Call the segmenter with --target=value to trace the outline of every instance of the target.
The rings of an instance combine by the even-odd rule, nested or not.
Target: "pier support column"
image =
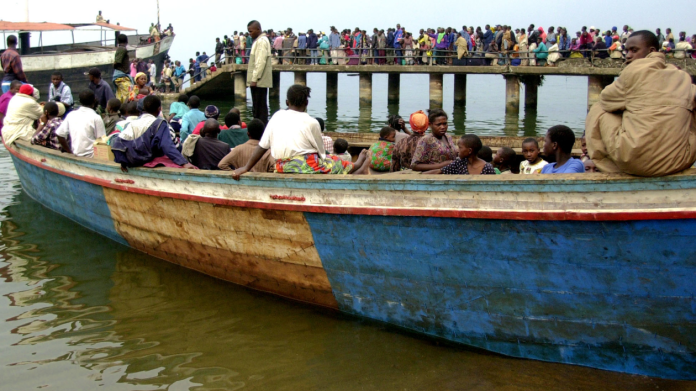
[[[443,102],[443,74],[439,73],[430,73],[429,91],[430,109],[438,108],[442,108]]]
[[[242,72],[234,73],[234,95],[235,101],[246,101],[246,75]]]
[[[388,76],[388,102],[398,103],[400,99],[400,73],[391,74],[391,72]]]
[[[454,74],[454,101],[455,105],[462,105],[466,103],[466,94],[467,74]]]
[[[524,81],[525,87],[525,109],[530,110],[536,111],[537,107],[538,93],[538,87],[541,82],[540,76],[526,76]]]
[[[304,86],[308,85],[307,84],[307,73],[305,72],[296,72],[298,71],[294,72],[294,84],[298,84]]]
[[[605,76],[588,76],[588,95],[587,106],[588,112],[593,104],[597,103],[600,99],[600,95],[603,89],[610,84],[613,83],[614,78]]]
[[[327,99],[331,99],[333,100],[337,99],[338,95],[338,73],[326,73],[326,77],[327,83],[326,93]]]
[[[359,73],[359,98],[361,104],[372,104],[372,73]]]
[[[519,77],[515,75],[504,75],[506,82],[506,114],[512,114],[519,113],[520,91],[520,86]]]
[[[280,96],[280,72],[274,71],[272,72],[273,86],[269,92],[269,98],[274,100],[278,100]]]

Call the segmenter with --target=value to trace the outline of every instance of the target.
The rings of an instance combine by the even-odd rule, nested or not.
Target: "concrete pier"
[[[296,72],[298,71],[294,72],[294,84],[298,84],[304,86],[308,85],[307,84],[307,73],[305,72]]]
[[[455,105],[461,105],[466,103],[466,96],[467,74],[454,74],[454,101]]]
[[[538,87],[541,81],[540,76],[527,76],[524,83],[525,85],[525,109],[529,110],[536,111],[537,107],[538,93]]]
[[[372,104],[372,73],[359,73],[359,96],[360,104]]]
[[[442,108],[443,102],[443,74],[437,74],[432,73],[430,74],[429,91],[430,109],[438,108]]]
[[[398,74],[388,74],[388,102],[393,102],[398,103],[400,99],[400,76],[402,75]]]
[[[273,100],[278,100],[280,96],[280,72],[276,71],[274,71],[273,73],[272,71],[273,87],[270,89],[269,94],[269,98]]]
[[[234,74],[234,95],[235,101],[241,101],[246,100],[246,76],[244,72],[239,72]]]
[[[338,73],[326,73],[326,81],[327,85],[326,92],[327,99],[331,99],[334,100],[338,98]]]
[[[588,91],[587,106],[588,112],[593,104],[597,103],[600,99],[600,95],[603,89],[614,81],[614,77],[600,76],[588,76]]]
[[[511,114],[515,113],[519,113],[520,93],[520,84],[519,77],[515,75],[504,75],[506,82],[506,112]]]

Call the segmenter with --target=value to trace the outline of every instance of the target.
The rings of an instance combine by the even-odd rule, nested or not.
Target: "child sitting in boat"
[[[374,170],[380,172],[388,172],[391,168],[392,156],[396,134],[396,130],[391,127],[387,126],[380,130],[380,138],[378,142],[373,144],[369,149],[370,157],[370,167]]]
[[[351,154],[347,151],[349,146],[348,142],[345,139],[337,138],[333,145],[334,151],[334,155],[338,156],[342,160],[352,162],[352,158]]]
[[[468,175],[496,175],[493,166],[477,156],[483,146],[479,137],[473,134],[469,134],[461,137],[458,142],[458,157],[451,163],[443,168],[424,172],[424,174]]]
[[[62,119],[59,115],[59,111],[58,104],[53,101],[49,101],[43,106],[44,114],[40,119],[40,123],[36,132],[31,139],[31,143],[35,145],[40,145],[56,150],[63,151],[55,131],[62,125]]]
[[[128,128],[132,122],[138,120],[140,113],[137,108],[137,102],[129,102],[124,104],[126,117],[125,119],[116,123],[114,128],[112,132],[106,134],[110,136],[115,134],[119,134]]]
[[[562,125],[557,125],[550,128],[547,133],[544,144],[544,155],[550,158],[554,158],[555,162],[545,165],[542,169],[541,174],[585,173],[585,169],[583,163],[578,159],[571,158],[572,149],[575,142],[575,136],[572,130],[566,126]]]
[[[539,174],[544,166],[549,164],[539,156],[540,152],[538,141],[534,138],[526,138],[522,144],[522,153],[525,159],[525,160],[520,163],[520,174],[526,175],[531,174]]]
[[[494,161],[501,174],[513,174],[512,169],[516,155],[515,151],[511,148],[507,147],[503,147],[498,149],[494,158]]]
[[[106,112],[102,116],[105,128],[105,131],[107,135],[114,131],[116,125],[121,119],[120,115],[121,101],[117,98],[111,98],[107,103]]]
[[[333,144],[334,142],[332,138],[324,134],[325,130],[325,124],[323,119],[318,117],[316,117],[317,122],[319,123],[322,135],[322,142],[323,140],[325,150],[327,154],[332,154],[334,153]]]
[[[327,155],[324,147],[319,123],[306,113],[311,91],[308,87],[300,85],[293,85],[288,89],[286,102],[288,106],[288,110],[280,110],[273,115],[258,146],[249,160],[246,166],[233,171],[233,178],[238,181],[242,175],[252,169],[269,148],[272,155],[276,160],[275,172],[280,173],[305,174],[352,174],[362,167],[366,160],[366,151],[363,151],[355,163],[344,161],[334,155]]]

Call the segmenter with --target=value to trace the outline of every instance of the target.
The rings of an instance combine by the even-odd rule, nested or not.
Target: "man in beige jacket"
[[[625,43],[626,55],[626,66],[616,81],[602,91],[599,102],[593,105],[586,119],[585,131],[589,155],[601,172],[622,172],[634,175],[650,177],[667,175],[679,172],[692,166],[696,160],[696,115],[694,111],[696,92],[696,86],[692,84],[690,76],[671,64],[666,64],[664,54],[658,52],[659,44],[655,35],[647,30],[633,33]]]
[[[266,34],[262,32],[260,23],[254,20],[248,23],[248,31],[253,40],[252,46],[249,59],[249,66],[247,72],[247,84],[250,88],[252,99],[253,113],[253,117],[261,120],[267,125],[269,114],[267,100],[268,88],[273,88],[271,56],[271,49],[270,42],[267,38]]]

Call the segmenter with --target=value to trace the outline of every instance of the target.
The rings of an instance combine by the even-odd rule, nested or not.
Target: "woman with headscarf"
[[[412,132],[410,136],[399,140],[395,143],[392,155],[392,162],[390,170],[394,172],[410,169],[412,161],[413,153],[417,146],[419,141],[424,135],[429,126],[429,120],[427,115],[422,111],[418,111],[410,116],[409,122]],[[392,124],[392,120],[390,117],[390,127]],[[405,126],[403,128],[405,131]]]
[[[538,37],[540,41],[545,43],[546,41],[547,35],[544,31],[543,27],[539,27],[538,30],[539,32]]]
[[[25,84],[20,87],[18,92],[10,99],[4,119],[2,131],[2,136],[6,145],[9,145],[18,139],[29,141],[35,132],[33,125],[37,120],[43,116],[43,109],[35,97],[35,90],[30,84]]]
[[[128,102],[136,101],[141,89],[146,86],[147,80],[147,75],[142,72],[135,74],[135,84],[129,88],[128,97]],[[155,91],[150,91],[150,94],[154,92]]]

